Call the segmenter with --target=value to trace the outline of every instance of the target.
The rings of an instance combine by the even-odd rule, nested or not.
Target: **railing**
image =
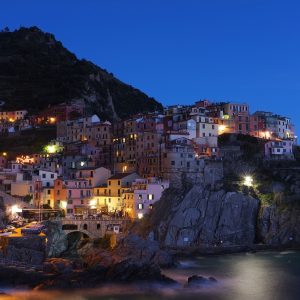
[[[72,216],[74,217],[62,218],[56,218],[56,220],[63,221],[129,221],[130,219],[131,218],[115,217],[111,216],[103,217],[78,217]]]

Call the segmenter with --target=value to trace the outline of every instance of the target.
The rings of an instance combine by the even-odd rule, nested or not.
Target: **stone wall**
[[[176,172],[168,174],[164,174],[170,181],[170,186],[180,188],[187,184],[200,184],[209,185],[214,187],[217,182],[223,179],[224,174],[222,161],[205,160],[199,160],[199,172],[191,171],[186,171]]]

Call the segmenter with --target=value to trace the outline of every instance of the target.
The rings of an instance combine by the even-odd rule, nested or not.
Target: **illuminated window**
[[[154,200],[154,194],[148,194],[148,200]]]

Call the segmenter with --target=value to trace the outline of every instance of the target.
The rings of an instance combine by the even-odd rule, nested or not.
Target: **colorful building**
[[[132,219],[140,219],[144,217],[152,208],[154,203],[160,200],[162,194],[165,190],[169,188],[169,181],[163,181],[159,179],[155,178],[149,178],[147,179],[136,179],[132,184],[131,188],[124,193],[123,194],[123,199],[124,203],[125,213],[128,216]]]

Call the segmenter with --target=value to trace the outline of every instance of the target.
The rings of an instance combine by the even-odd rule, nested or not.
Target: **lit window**
[[[154,198],[154,194],[148,194],[148,200],[153,200]]]

